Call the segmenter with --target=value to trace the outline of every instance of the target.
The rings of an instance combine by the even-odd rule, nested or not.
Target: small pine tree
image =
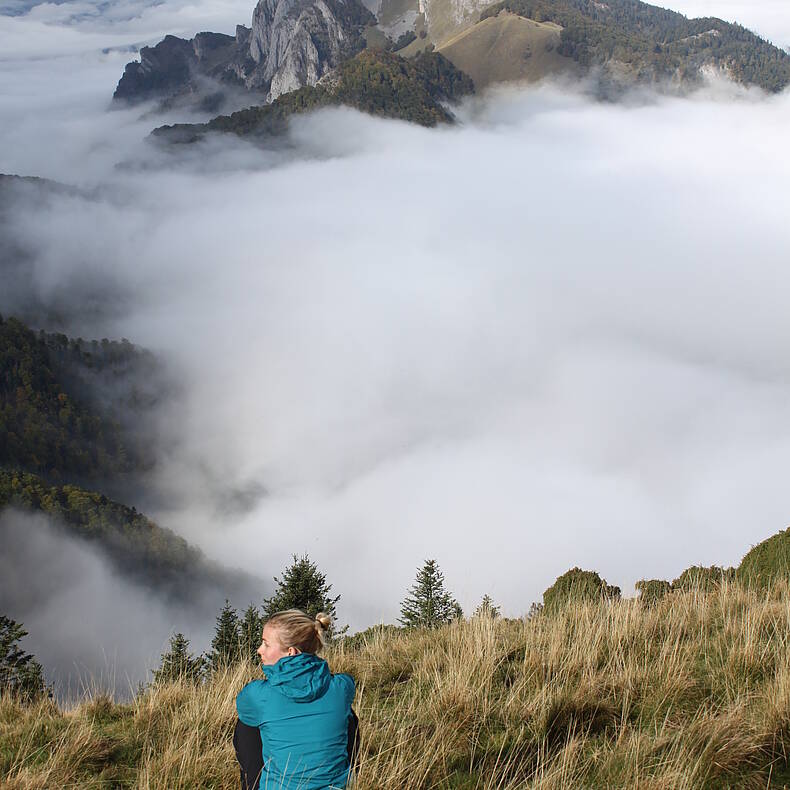
[[[154,671],[154,683],[165,683],[184,680],[199,684],[203,676],[205,661],[204,656],[193,657],[189,651],[190,641],[181,633],[176,633],[170,639],[170,647],[169,651],[161,655],[160,668]]]
[[[262,640],[263,618],[259,610],[254,604],[250,604],[245,611],[240,623],[240,635],[243,655],[247,657],[252,661],[257,662],[257,650],[260,645]]]
[[[532,602],[527,614],[526,617],[527,621],[532,620],[540,616],[543,612],[544,607],[542,603],[536,602]]]
[[[211,644],[211,651],[207,657],[213,672],[236,662],[241,658],[241,639],[239,617],[227,599],[220,614],[216,619],[215,635]]]
[[[281,578],[275,577],[277,588],[273,596],[264,601],[264,615],[266,619],[277,612],[289,609],[299,609],[314,618],[319,612],[323,612],[336,619],[336,603],[340,600],[340,595],[331,598],[330,592],[333,586],[327,583],[325,574],[319,571],[317,565],[309,559],[308,554],[301,557],[293,556],[293,562],[284,571]]]
[[[436,561],[428,558],[417,572],[415,581],[401,605],[401,617],[397,620],[407,628],[421,627],[434,628],[462,618],[463,612],[458,602],[444,587],[444,577]]]
[[[32,655],[24,652],[19,646],[18,642],[28,634],[21,624],[5,616],[0,616],[0,694],[10,693],[25,701],[32,701],[50,693],[44,681],[42,666]]]
[[[473,612],[473,617],[495,619],[500,616],[500,607],[494,605],[493,599],[486,593],[482,598],[481,602]]]

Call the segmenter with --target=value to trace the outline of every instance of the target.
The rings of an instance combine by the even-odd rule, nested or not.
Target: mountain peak
[[[132,102],[186,96],[204,95],[214,89],[233,86],[259,94],[263,101],[272,101],[282,94],[306,86],[312,86],[344,59],[365,47],[361,32],[364,25],[376,20],[357,0],[260,0],[253,11],[251,28],[237,25],[235,36],[206,32],[198,33],[191,41],[168,35],[154,47],[142,47],[139,62],[128,63],[114,94],[114,99]]]

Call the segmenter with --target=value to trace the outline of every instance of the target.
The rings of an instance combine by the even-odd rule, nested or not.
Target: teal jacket
[[[261,734],[264,767],[259,790],[323,790],[346,787],[349,772],[348,745],[348,728],[355,688],[354,680],[347,674],[331,675],[326,661],[313,654],[303,653],[284,657],[272,665],[263,665],[265,679],[249,682],[237,695],[236,702],[239,719],[245,724],[258,727]]]

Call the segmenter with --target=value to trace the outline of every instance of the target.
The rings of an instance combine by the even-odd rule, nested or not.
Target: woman
[[[322,612],[314,620],[299,610],[293,609],[273,614],[263,627],[262,643],[257,652],[262,662],[265,679],[251,681],[237,694],[236,702],[239,719],[234,736],[234,745],[241,768],[242,790],[324,790],[346,787],[352,760],[358,745],[357,719],[351,707],[355,692],[354,680],[347,674],[331,675],[326,661],[316,655],[321,648],[332,618]]]

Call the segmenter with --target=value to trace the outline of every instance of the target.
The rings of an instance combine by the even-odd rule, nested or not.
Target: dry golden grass
[[[497,17],[489,17],[467,28],[438,45],[438,51],[471,77],[478,91],[492,84],[508,82],[535,82],[551,75],[579,75],[579,65],[570,58],[558,54],[561,27],[552,23],[541,23],[502,11]]]
[[[704,788],[782,788],[789,781],[790,717],[790,599],[786,585],[775,587],[767,597],[732,586],[713,594],[677,593],[650,609],[634,601],[575,607],[555,616],[523,621],[471,620],[433,632],[380,634],[360,647],[329,650],[332,670],[350,672],[358,681],[357,705],[364,745],[355,790],[402,790],[406,788],[465,788],[483,790],[614,788],[649,790],[697,790]],[[5,698],[0,704],[0,785],[9,788],[237,788],[239,779],[231,745],[235,694],[257,670],[238,666],[197,687],[186,683],[150,688],[126,706],[97,695],[68,712],[47,701],[27,708]]]

